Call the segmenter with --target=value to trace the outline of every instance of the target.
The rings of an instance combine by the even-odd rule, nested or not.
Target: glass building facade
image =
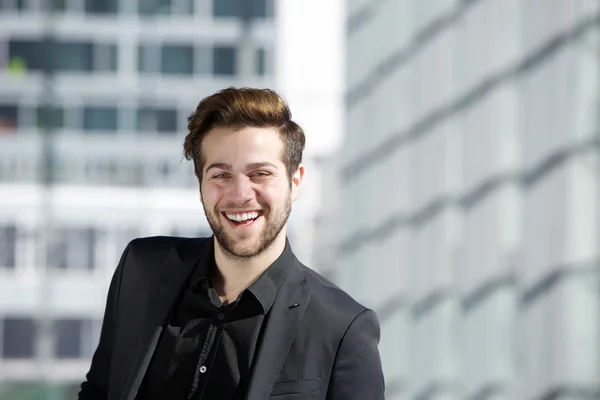
[[[347,3],[347,57],[346,139],[341,155],[341,201],[339,263],[332,273],[336,281],[379,314],[382,329],[381,350],[386,378],[388,399],[597,399],[600,392],[600,319],[599,254],[600,234],[599,93],[599,2],[489,0],[471,1],[351,0]]]

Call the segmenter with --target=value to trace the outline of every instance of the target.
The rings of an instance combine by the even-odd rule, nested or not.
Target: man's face
[[[202,151],[204,162],[202,180],[200,184],[202,202],[205,214],[219,244],[227,256],[242,259],[254,257],[268,248],[281,235],[285,236],[285,226],[291,210],[291,203],[297,199],[304,169],[302,166],[295,172],[290,183],[285,166],[282,161],[283,143],[276,129],[270,128],[244,128],[236,130],[229,128],[214,128],[205,137],[202,144]]]

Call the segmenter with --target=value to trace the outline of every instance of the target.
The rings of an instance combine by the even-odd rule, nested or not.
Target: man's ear
[[[300,187],[303,179],[304,173],[304,167],[301,163],[298,168],[292,177],[291,181],[292,191],[292,201],[294,202],[298,199],[300,192]]]

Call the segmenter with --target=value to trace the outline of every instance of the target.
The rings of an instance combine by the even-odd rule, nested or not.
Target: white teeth
[[[249,212],[251,213],[233,214],[226,214],[227,218],[233,221],[241,222],[244,221],[251,219],[256,219],[258,216],[258,212]]]

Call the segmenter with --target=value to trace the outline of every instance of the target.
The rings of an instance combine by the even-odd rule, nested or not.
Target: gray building
[[[347,87],[346,136],[341,156],[341,183],[338,264],[332,276],[342,286],[379,313],[382,330],[381,348],[389,399],[597,399],[600,394],[600,307],[599,264],[600,234],[599,94],[600,84],[600,3],[595,1],[499,0],[460,1],[456,0],[348,0],[347,5]]]

